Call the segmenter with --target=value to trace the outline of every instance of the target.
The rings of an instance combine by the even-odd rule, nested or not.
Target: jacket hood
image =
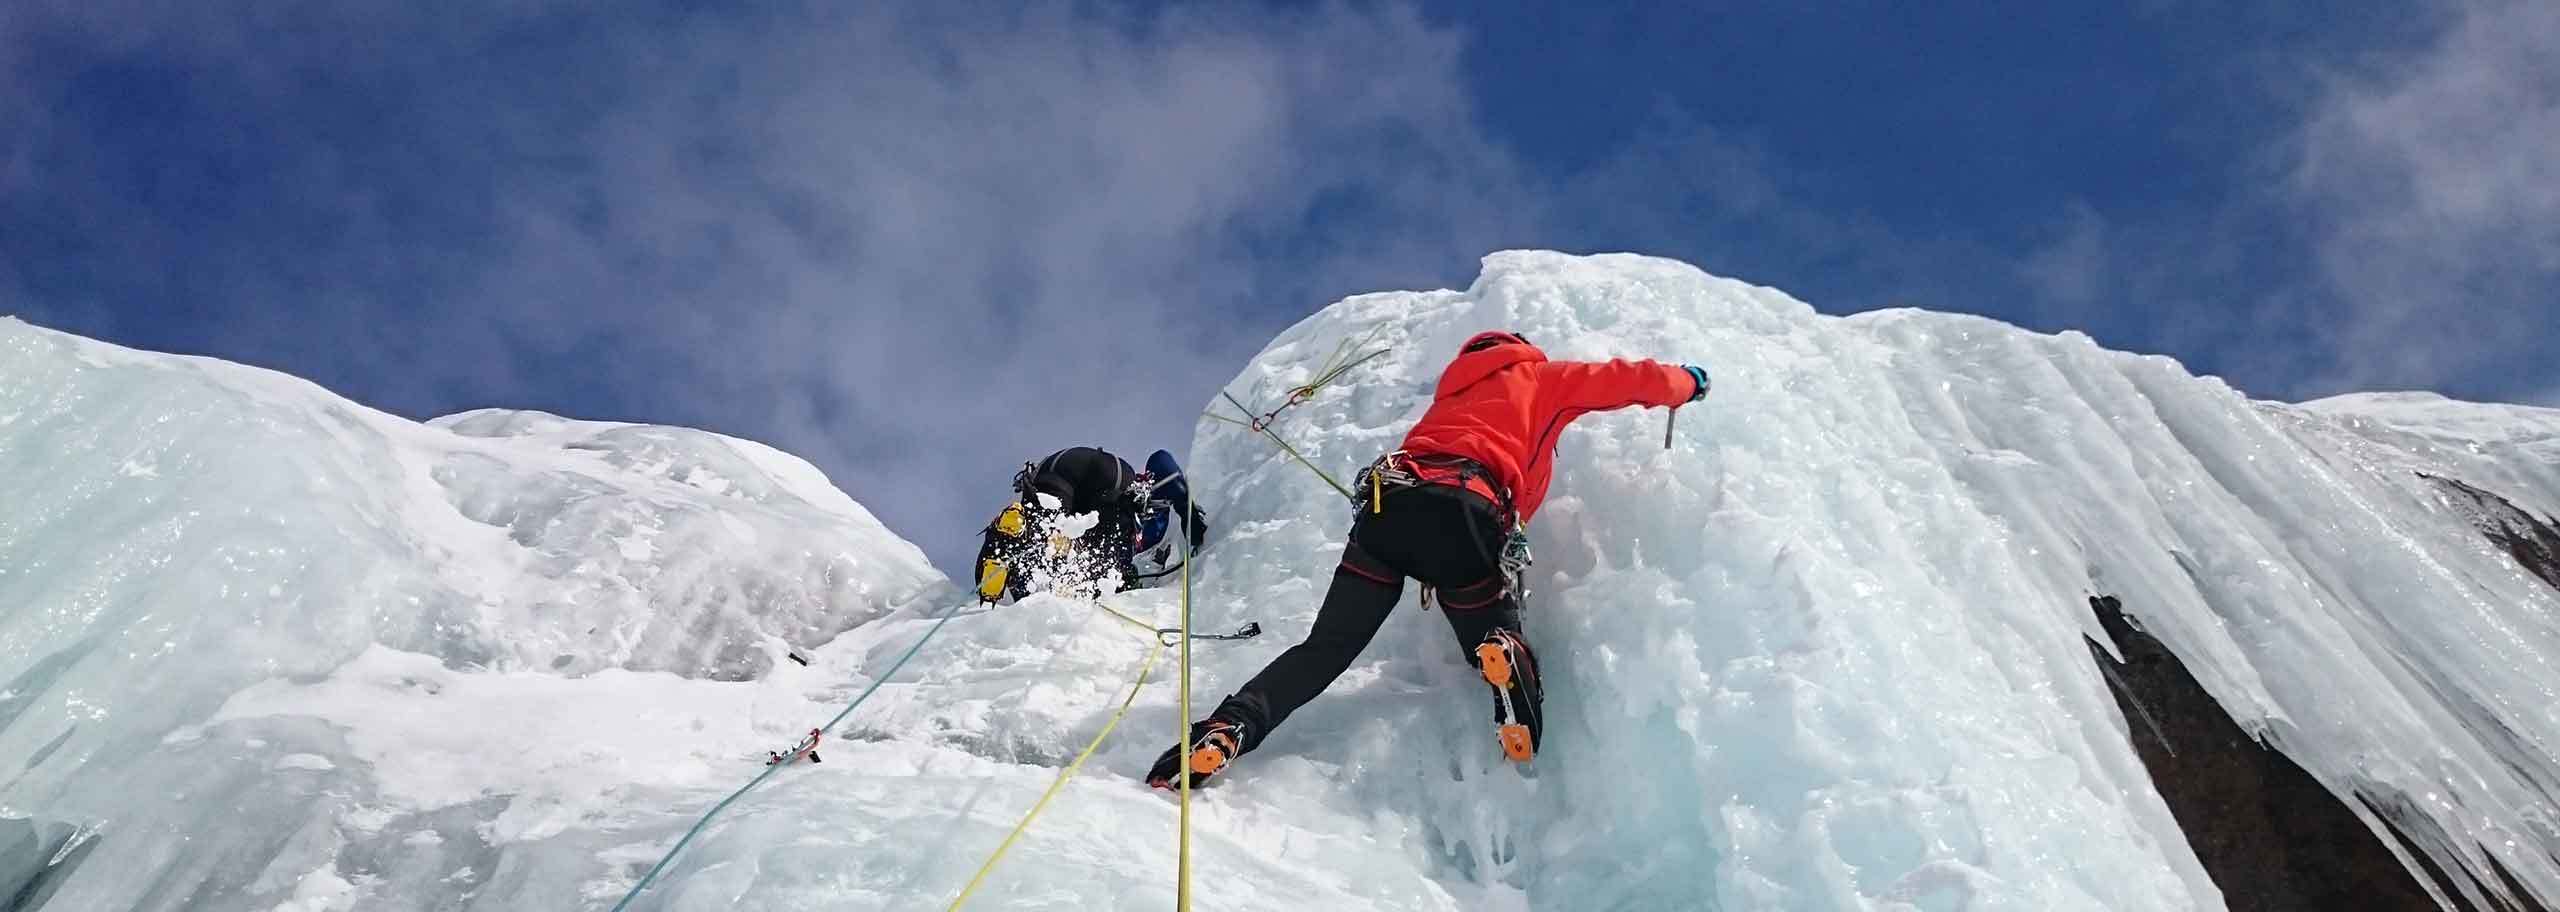
[[[1434,400],[1447,398],[1513,364],[1547,361],[1547,357],[1543,351],[1514,334],[1506,332],[1485,332],[1472,337],[1461,347],[1463,352],[1445,368],[1435,388]],[[1503,340],[1491,347],[1469,352],[1464,350],[1488,339]]]

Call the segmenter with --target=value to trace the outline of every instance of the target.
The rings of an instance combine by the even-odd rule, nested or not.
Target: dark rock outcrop
[[[2090,649],[2130,726],[2137,751],[2196,854],[2234,912],[2352,909],[2374,912],[2433,912],[2441,907],[2383,840],[2392,838],[2463,912],[2548,912],[2508,881],[2506,890],[2525,904],[2512,906],[2494,897],[2486,908],[2471,905],[2391,821],[2425,819],[2399,810],[2406,800],[2397,795],[2355,795],[2385,823],[2387,834],[2374,833],[2340,798],[2285,754],[2263,745],[2231,717],[2162,642],[2132,626],[2116,597],[2096,596],[2089,601],[2126,662],[2120,665],[2094,642]]]
[[[2560,524],[2551,519],[2534,516],[2503,497],[2459,480],[2421,472],[2417,474],[2435,486],[2440,500],[2447,506],[2469,517],[2473,525],[2491,541],[2507,550],[2522,567],[2560,590]]]

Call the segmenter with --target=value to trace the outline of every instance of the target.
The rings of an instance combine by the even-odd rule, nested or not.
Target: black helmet
[[[1462,347],[1462,354],[1480,351],[1508,344],[1530,345],[1529,340],[1523,335],[1506,331],[1493,331],[1477,334],[1469,339]]]

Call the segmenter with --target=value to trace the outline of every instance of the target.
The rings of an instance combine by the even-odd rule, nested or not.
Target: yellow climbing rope
[[[1237,411],[1238,418],[1204,411],[1204,417],[1241,427],[1264,437],[1343,496],[1357,503],[1358,496],[1314,463],[1272,429],[1281,414],[1305,402],[1356,367],[1388,353],[1386,346],[1363,352],[1386,326],[1383,322],[1358,339],[1343,337],[1309,383],[1291,390],[1279,405],[1260,414],[1223,388],[1220,396]],[[1190,892],[1190,817],[1191,777],[1188,767],[1193,748],[1190,732],[1192,713],[1190,686],[1190,653],[1192,606],[1189,566],[1193,557],[1192,543],[1186,538],[1179,630],[1180,640],[1180,664],[1179,713],[1177,718],[1179,818],[1177,912],[1188,912]],[[1378,491],[1372,490],[1372,506],[1377,510]]]
[[[956,911],[977,890],[1032,822],[1047,806],[1124,718],[1148,678],[1157,659],[1165,651],[1160,641],[1150,649],[1128,694],[1105,726],[1060,773],[1044,793],[986,860],[947,909]],[[1146,625],[1105,606],[1105,610],[1142,627]]]
[[[1157,629],[1150,624],[1133,616],[1115,609],[1097,599],[1091,603],[1097,607],[1116,618],[1140,629],[1148,631],[1152,634]]]
[[[1176,627],[1166,631],[1097,600],[1091,603],[1115,618],[1150,633],[1156,639],[1128,693],[1104,727],[1065,768],[980,867],[947,909],[955,912],[973,895],[1032,823],[1122,721],[1168,645],[1162,635],[1175,633],[1181,667],[1177,724],[1180,757],[1188,758],[1192,749],[1188,721],[1191,715],[1190,682],[1190,657],[1192,602],[1190,564],[1196,551],[1188,533],[1184,537],[1180,616]],[[1177,912],[1188,912],[1190,891],[1190,777],[1186,770],[1179,777],[1179,833],[1177,887]],[[1327,381],[1349,367],[1345,365],[1322,378]],[[1186,514],[1193,506],[1186,490]]]
[[[1190,657],[1191,587],[1189,567],[1194,549],[1190,537],[1186,533],[1179,618],[1177,625],[1180,635],[1180,665],[1179,710],[1175,720],[1178,732],[1178,752],[1179,835],[1177,887],[1177,912],[1188,912],[1190,888],[1190,810],[1191,780],[1189,766],[1192,749],[1189,726],[1192,713],[1190,686]],[[1186,486],[1186,517],[1192,507]]]

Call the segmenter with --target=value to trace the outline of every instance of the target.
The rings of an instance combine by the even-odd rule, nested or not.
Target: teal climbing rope
[[[1362,352],[1387,325],[1382,322],[1357,339],[1346,337],[1341,340],[1309,383],[1290,390],[1279,405],[1259,414],[1231,393],[1221,389],[1221,396],[1238,411],[1238,417],[1229,417],[1212,411],[1203,413],[1203,417],[1238,426],[1262,435],[1345,497],[1357,501],[1357,497],[1331,475],[1315,465],[1272,428],[1280,415],[1310,399],[1354,368],[1389,352],[1387,347]],[[1253,392],[1260,391],[1258,383]]]
[[[959,610],[953,607],[945,611],[928,630],[904,651],[884,673],[880,675],[840,712],[818,729],[788,754],[777,754],[762,772],[709,809],[633,887],[623,898],[612,907],[613,912],[621,912],[658,877],[687,844],[704,830],[714,817],[776,772],[812,751],[819,733],[832,730],[859,707],[920,650]]]

